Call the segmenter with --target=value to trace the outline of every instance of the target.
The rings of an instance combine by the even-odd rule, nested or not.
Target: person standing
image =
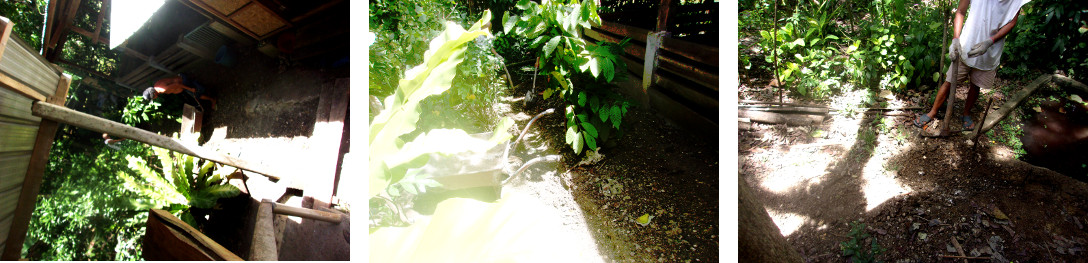
[[[917,127],[925,129],[928,124],[933,121],[938,111],[949,95],[952,83],[961,83],[970,79],[970,85],[966,102],[961,117],[965,129],[972,129],[976,126],[970,112],[977,100],[981,88],[991,89],[993,85],[1005,42],[1005,37],[1016,24],[1021,7],[1031,0],[960,0],[953,22],[953,37],[947,54],[952,61],[946,76],[946,80],[941,86],[931,110],[915,119],[912,123]],[[956,76],[952,76],[953,67],[957,67]],[[969,52],[963,52],[963,47],[970,47]]]

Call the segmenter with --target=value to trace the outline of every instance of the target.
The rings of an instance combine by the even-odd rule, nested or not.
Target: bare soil
[[[927,138],[922,133],[934,133],[939,119],[926,132],[909,124],[918,115],[890,116],[842,113],[847,106],[868,107],[867,91],[835,95],[830,101],[798,101],[786,92],[786,102],[824,105],[840,111],[819,125],[804,127],[789,127],[782,125],[754,124],[752,130],[738,132],[740,176],[752,188],[790,244],[809,262],[849,262],[850,258],[844,257],[841,242],[849,241],[850,222],[864,223],[870,237],[860,241],[865,249],[874,240],[885,250],[876,257],[886,262],[952,262],[945,255],[964,255],[994,262],[1086,262],[1085,247],[1088,243],[1088,184],[1065,175],[1018,160],[1009,147],[996,142],[998,137],[1007,135],[998,131],[985,135],[976,143],[967,143],[967,137]],[[741,70],[739,99],[777,101],[777,88],[769,85],[770,73],[753,65],[752,70]],[[909,92],[886,99],[890,106],[930,106],[927,94]],[[994,107],[985,110],[985,105],[975,105],[976,122],[983,111],[994,111],[1005,99],[1001,93],[983,89],[979,104],[984,104],[988,97],[995,97]],[[957,114],[966,96],[962,87],[956,95]],[[996,86],[1027,84],[1002,80]],[[962,126],[957,118],[951,122],[953,130]]]
[[[634,106],[623,119],[623,134],[612,147],[603,147],[599,152],[605,156],[598,162],[579,165],[583,157],[575,155],[563,139],[566,130],[562,104],[557,99],[541,100],[539,94],[525,106],[522,96],[510,104],[512,112],[504,113],[515,119],[519,127],[523,127],[530,117],[549,108],[556,108],[558,112],[538,119],[527,136],[526,146],[515,152],[516,157],[525,160],[549,154],[563,155],[561,163],[535,166],[512,182],[512,190],[529,192],[557,208],[565,219],[564,225],[586,229],[604,262],[715,262],[719,260],[718,213],[718,146],[670,123],[651,109]],[[633,220],[645,214],[654,216],[649,225],[642,226]],[[513,94],[524,94],[531,88],[528,82],[515,88]]]

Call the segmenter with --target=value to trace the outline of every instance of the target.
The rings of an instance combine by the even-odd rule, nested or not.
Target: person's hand
[[[959,38],[953,38],[950,45],[948,49],[948,58],[951,60],[956,60],[958,57],[958,55],[961,51],[960,45],[958,39]]]
[[[992,39],[988,38],[986,38],[986,39],[979,43],[975,44],[969,52],[967,57],[975,57],[982,54],[986,52],[987,50],[993,43]]]

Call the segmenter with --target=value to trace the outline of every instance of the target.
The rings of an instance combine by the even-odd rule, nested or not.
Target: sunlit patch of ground
[[[898,170],[902,168],[888,163],[889,159],[902,153],[904,149],[910,148],[909,142],[899,142],[891,135],[883,134],[878,137],[878,141],[883,142],[874,149],[874,154],[866,163],[863,169],[862,178],[864,181],[862,185],[862,190],[866,200],[866,212],[870,211],[886,201],[897,196],[910,193],[912,189],[901,181],[896,179]]]

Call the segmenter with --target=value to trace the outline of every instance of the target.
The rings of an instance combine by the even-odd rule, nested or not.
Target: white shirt
[[[969,59],[967,54],[973,46],[993,36],[1002,27],[1009,23],[1018,13],[1020,8],[1031,0],[973,0],[970,5],[967,17],[958,39],[961,46],[960,59],[968,66],[981,70],[992,70],[997,68],[1002,54],[1005,38],[998,39],[983,54]]]

